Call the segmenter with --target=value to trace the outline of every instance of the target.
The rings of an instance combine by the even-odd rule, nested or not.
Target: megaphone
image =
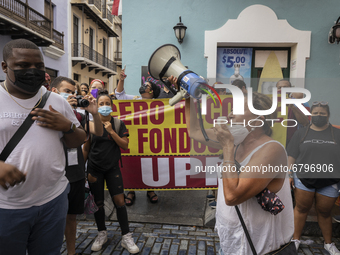
[[[169,44],[165,44],[156,49],[149,59],[148,66],[148,70],[150,74],[154,79],[160,80],[176,95],[168,101],[171,106],[172,106],[183,99],[187,93],[196,99],[200,99],[202,95],[202,90],[198,88],[204,88],[206,83],[205,80],[192,71],[186,68],[180,61],[181,57],[179,49],[175,45]],[[166,84],[165,79],[172,75],[178,79],[177,83],[179,90],[178,92],[176,91]]]

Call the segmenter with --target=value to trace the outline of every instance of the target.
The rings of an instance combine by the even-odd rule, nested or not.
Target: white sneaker
[[[91,248],[92,251],[98,251],[102,249],[103,243],[104,245],[107,241],[107,231],[105,230],[101,231],[100,232],[99,230],[98,235],[95,240]]]
[[[340,252],[336,247],[334,243],[328,244],[327,245],[325,242],[324,247],[330,254],[331,255],[340,255]]]
[[[301,241],[296,239],[293,239],[290,241],[295,243],[296,250],[298,251],[299,247]]]
[[[139,248],[137,246],[134,242],[133,238],[132,237],[132,233],[129,233],[122,236],[121,246],[126,249],[129,251],[127,252],[134,254],[139,252]]]

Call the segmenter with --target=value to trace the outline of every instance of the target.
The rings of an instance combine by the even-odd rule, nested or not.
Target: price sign
[[[247,86],[250,86],[249,82],[251,77],[251,72],[252,56],[253,48],[217,48],[217,62],[216,75],[217,81],[220,81],[224,83],[232,83],[236,79],[240,79],[246,82]]]

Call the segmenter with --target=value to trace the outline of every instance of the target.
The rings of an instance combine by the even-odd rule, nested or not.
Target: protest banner
[[[125,189],[141,190],[146,189],[162,190],[166,189],[211,189],[216,187],[217,183],[216,175],[202,172],[194,175],[192,170],[191,163],[195,162],[195,165],[214,165],[219,164],[222,160],[218,158],[221,153],[218,149],[208,147],[194,140],[189,138],[185,120],[185,101],[183,100],[174,106],[169,106],[168,99],[152,99],[148,100],[113,100],[113,109],[112,116],[117,117],[123,120],[129,132],[129,149],[125,151],[122,150],[122,160],[123,166],[121,170],[123,177]],[[210,97],[207,101],[207,114],[203,116],[205,128],[211,128],[213,125],[213,120],[221,116],[227,116],[232,108],[232,99],[230,95],[221,97],[223,106],[222,108],[217,101],[216,105]],[[273,138],[285,145],[286,135],[286,128],[278,123],[274,123],[274,129]],[[282,116],[278,115],[278,119],[283,120]]]

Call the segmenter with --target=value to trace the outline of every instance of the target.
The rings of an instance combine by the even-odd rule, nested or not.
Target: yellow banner
[[[112,115],[118,117],[123,120],[129,132],[129,150],[125,151],[122,155],[137,156],[152,156],[156,155],[163,156],[215,155],[222,153],[215,149],[210,148],[189,138],[185,121],[185,101],[183,100],[174,106],[168,104],[169,99],[151,99],[149,100],[113,100],[114,105]],[[224,106],[222,108],[217,99],[215,104],[211,97],[207,102],[207,114],[203,116],[203,121],[205,128],[211,128],[213,125],[213,119],[217,119],[220,116],[227,116],[230,112],[232,108],[232,97],[229,95],[221,97]],[[278,104],[278,115],[277,117],[280,121],[274,123],[273,133],[272,138],[282,143],[285,147],[286,137],[286,127],[281,125],[281,121],[287,118],[281,115],[281,101],[279,97]]]

